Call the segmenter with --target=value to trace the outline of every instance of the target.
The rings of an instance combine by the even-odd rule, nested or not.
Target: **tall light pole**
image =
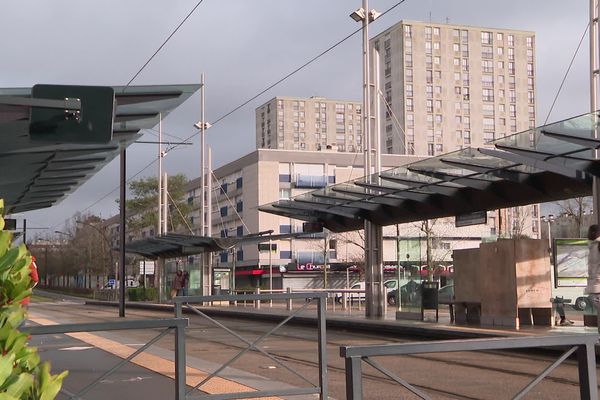
[[[201,74],[201,84],[200,88],[201,96],[201,119],[193,126],[200,130],[200,158],[201,162],[200,175],[200,184],[201,188],[200,201],[200,236],[211,236],[210,208],[206,207],[210,204],[210,190],[207,190],[207,180],[211,179],[210,171],[207,171],[207,163],[205,137],[206,131],[212,125],[205,121],[205,81],[204,74]],[[205,283],[212,279],[210,260],[210,253],[204,252],[201,258],[201,271],[203,290],[203,295],[211,295],[212,283]],[[210,168],[210,159],[208,163]]]
[[[382,227],[374,224],[366,220],[364,225],[365,235],[366,303],[365,312],[367,317],[384,316],[386,307],[385,290],[383,283],[383,263],[382,252],[383,238]],[[380,15],[376,10],[369,10],[368,0],[363,0],[362,7],[350,14],[351,19],[362,23],[363,93],[363,114],[364,162],[365,179],[371,184],[373,160],[373,149],[376,153],[374,159],[378,158],[379,149],[373,147],[373,139],[371,133],[371,84],[370,59],[368,25]]]

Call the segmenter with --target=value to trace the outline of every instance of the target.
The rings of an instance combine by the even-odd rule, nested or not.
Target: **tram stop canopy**
[[[600,176],[600,159],[593,153],[600,147],[599,112],[594,112],[536,128],[493,141],[489,147],[469,148],[415,162],[379,173],[303,194],[288,200],[281,200],[259,207],[260,211],[306,221],[319,223],[334,232],[362,229],[366,220],[381,226],[422,220],[559,200],[590,195],[592,191],[592,176]]]
[[[308,233],[299,233],[270,235],[268,231],[237,237],[231,237],[219,238],[168,233],[164,235],[140,240],[127,243],[125,247],[126,252],[140,255],[150,259],[183,257],[208,252],[216,252],[226,250],[253,243],[262,243],[310,234]]]
[[[141,136],[140,130],[155,127],[158,122],[192,95],[200,86],[196,84],[184,85],[135,86],[121,87],[58,85],[37,85],[31,88],[18,88],[0,89],[0,197],[4,198],[7,213],[23,212],[49,207],[57,203],[87,180],[118,155],[121,149],[128,146]]]

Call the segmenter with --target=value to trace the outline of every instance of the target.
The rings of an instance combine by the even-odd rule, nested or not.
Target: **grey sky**
[[[206,109],[207,121],[214,121],[359,27],[348,15],[361,5],[361,1],[335,0],[205,0],[167,45],[132,84],[198,83],[202,72],[206,75]],[[0,6],[0,87],[20,87],[43,83],[125,85],[197,2],[178,0],[164,1],[122,0],[84,1],[66,0],[44,1],[4,0]],[[535,31],[537,40],[537,124],[543,123],[573,53],[588,22],[588,1],[522,0],[408,0],[370,26],[372,36],[403,19],[432,21]],[[213,151],[213,165],[217,167],[253,150],[255,146],[255,108],[274,96],[314,96],[361,100],[361,41],[359,33],[314,63],[210,129],[207,140]],[[56,207],[25,214],[29,226],[59,229],[74,212],[84,210],[107,217],[117,212],[118,160],[114,161]],[[587,112],[589,107],[588,82],[588,47],[586,39],[549,122]],[[162,130],[167,134],[185,139],[194,134],[193,123],[199,120],[200,97],[196,94],[165,120]],[[193,146],[180,147],[166,155],[165,166],[169,174],[184,173],[191,178],[199,176],[199,139],[195,137]],[[157,151],[155,145],[137,144],[128,149],[128,178],[154,160]],[[382,12],[395,4],[397,0],[370,0],[370,7]],[[140,173],[139,177],[156,174],[156,164]],[[155,133],[148,132],[143,140],[155,140]]]

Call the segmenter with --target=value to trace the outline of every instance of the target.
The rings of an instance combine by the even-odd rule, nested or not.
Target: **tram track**
[[[431,370],[453,370],[462,369],[469,374],[494,373],[504,374],[510,379],[525,379],[530,381],[536,378],[537,374],[521,370],[517,370],[501,366],[496,367],[478,359],[478,362],[447,356],[448,352],[438,356],[420,354],[404,356],[411,363],[432,363]],[[362,332],[350,332],[346,330],[329,329],[327,342],[329,358],[327,365],[331,381],[343,381],[345,377],[345,370],[342,365],[342,359],[334,359],[340,346],[351,344],[373,344],[394,342],[403,343],[417,341],[397,336],[393,337]],[[244,350],[247,346],[223,339],[215,333],[220,329],[198,316],[190,314],[190,326],[187,330],[186,337],[190,341],[200,341],[208,346],[213,345],[217,348],[237,352]],[[297,343],[299,347],[316,346],[316,336],[314,328],[303,328],[296,325],[271,335],[271,340],[292,343]],[[261,336],[274,325],[268,322],[248,321],[225,318],[218,319],[226,325],[249,340]],[[554,362],[550,358],[535,354],[495,351],[480,351],[481,356],[501,358],[501,364],[508,364],[509,360],[519,359],[519,364],[531,363],[548,365]],[[310,369],[316,375],[318,371],[318,362],[311,358],[291,355],[269,345],[268,352],[276,359],[287,364],[299,366]],[[460,390],[447,390],[435,385],[421,382],[411,383],[416,387],[430,394],[436,394],[442,398],[463,399],[479,399]],[[110,316],[101,308],[90,310],[88,306],[69,306],[69,317],[87,319],[92,318],[96,321],[101,320],[114,320],[114,316]],[[366,367],[363,373],[364,386],[371,384],[389,386],[391,391],[399,389],[399,385],[389,378],[369,371]],[[548,376],[543,380],[563,387],[576,388],[580,385],[577,379],[571,379],[567,376]],[[144,318],[170,317],[171,313],[131,309],[127,317]],[[565,361],[569,368],[577,368],[572,361]],[[306,332],[312,332],[313,337],[309,337]],[[253,371],[259,375],[262,371]],[[254,349],[252,353],[258,353]]]

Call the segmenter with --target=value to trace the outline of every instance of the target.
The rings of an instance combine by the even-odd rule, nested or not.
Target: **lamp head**
[[[363,21],[365,18],[365,11],[362,7],[358,9],[350,14],[350,16],[354,21],[359,22]]]
[[[212,125],[210,123],[206,122],[204,124],[200,121],[196,123],[195,122],[194,127],[200,130],[201,129],[204,127],[205,130],[209,129]]]

